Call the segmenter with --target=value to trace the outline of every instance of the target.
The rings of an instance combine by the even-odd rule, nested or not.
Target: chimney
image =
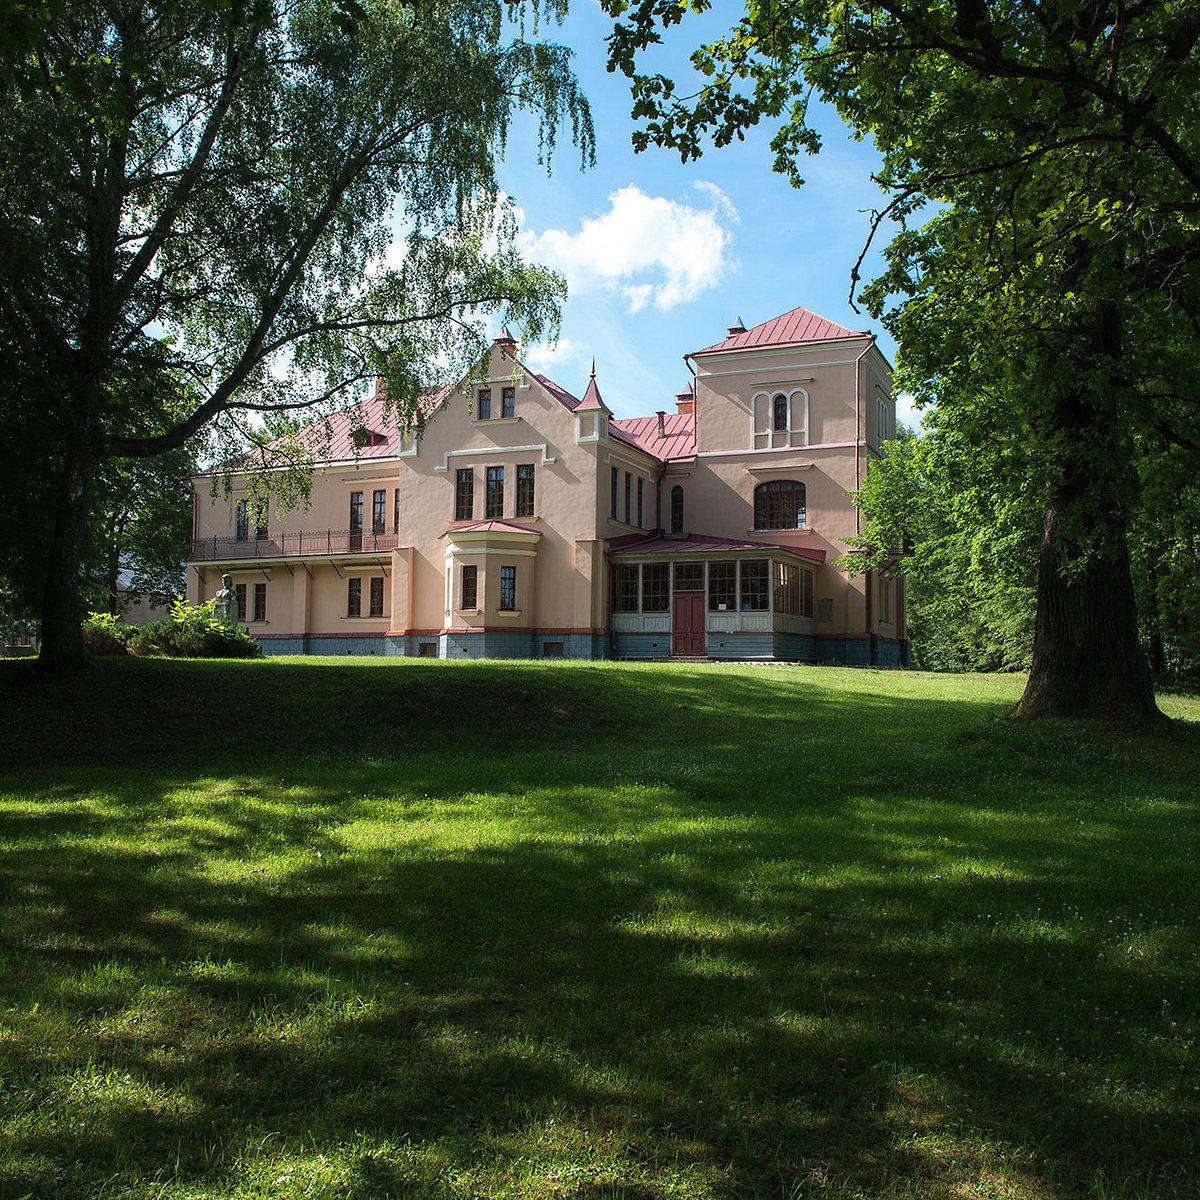
[[[502,329],[500,334],[494,340],[494,345],[498,347],[510,357],[515,358],[517,350],[517,341],[506,324]]]
[[[656,414],[657,418],[657,433],[660,438],[665,437],[665,410],[658,410]]]
[[[735,323],[728,328],[727,332],[729,337],[746,332],[746,328],[740,315],[735,318]]]
[[[694,393],[690,387],[676,394],[677,412],[681,414],[694,413],[695,409],[695,404]]]

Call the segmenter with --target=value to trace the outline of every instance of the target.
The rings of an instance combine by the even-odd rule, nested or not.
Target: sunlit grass
[[[1020,680],[791,668],[279,660],[232,664],[108,662],[80,683],[31,686],[0,675],[0,1197],[248,1197],[1047,1197],[1200,1196],[1197,814],[1200,701],[1168,698],[1174,729],[1136,738],[1064,722],[1027,729],[1003,722]]]

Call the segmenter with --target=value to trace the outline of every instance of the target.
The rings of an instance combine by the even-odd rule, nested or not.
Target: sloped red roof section
[[[545,375],[533,374],[533,378],[537,380],[549,394],[569,410],[573,411],[581,404],[580,400]]]
[[[697,355],[736,350],[818,342],[851,338],[868,338],[872,335],[867,331],[854,331],[828,320],[802,307],[798,307],[786,313],[739,333],[730,335],[720,342],[693,353]]]
[[[496,519],[489,519],[481,521],[453,522],[447,527],[447,533],[480,532],[496,532],[532,535],[538,538],[542,537],[542,532],[536,529]]]
[[[402,448],[394,410],[387,411],[385,399],[378,390],[370,398],[354,406],[331,414],[327,419],[319,418],[302,427],[298,432],[299,439],[316,461],[333,462],[355,459],[375,459],[395,457]],[[431,415],[453,389],[448,386],[423,390],[417,408],[425,416]]]
[[[696,453],[695,420],[694,413],[672,413],[664,417],[662,434],[659,433],[657,416],[620,419],[610,420],[610,432],[627,442],[664,461],[692,457]]]
[[[615,539],[609,544],[613,555],[635,554],[640,556],[651,555],[675,555],[723,553],[738,551],[760,551],[779,550],[820,563],[826,562],[827,551],[821,548],[793,546],[777,543],[753,542],[694,533],[683,537],[669,537],[660,535]]]

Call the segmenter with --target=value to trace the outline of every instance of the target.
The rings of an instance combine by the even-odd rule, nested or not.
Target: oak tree
[[[704,0],[683,7],[667,0],[608,0],[619,20],[611,42],[612,62],[632,74],[639,137],[697,156],[709,138],[721,145],[761,120],[775,121],[776,167],[800,182],[800,156],[820,147],[806,114],[812,92],[832,102],[857,134],[872,137],[884,157],[879,179],[889,196],[872,229],[895,221],[885,274],[866,289],[865,300],[898,337],[898,383],[925,401],[958,410],[957,427],[989,464],[1022,461],[1007,479],[1014,494],[1032,486],[1043,509],[1032,670],[1016,715],[1083,715],[1139,723],[1160,718],[1139,641],[1128,548],[1128,529],[1139,502],[1139,447],[1151,436],[1195,456],[1200,436],[1193,389],[1200,327],[1200,237],[1199,6],[1165,0],[1076,2],[1031,0],[754,0],[729,35],[699,48],[692,58],[705,80],[698,94],[683,98],[668,77],[638,73],[638,55]]]

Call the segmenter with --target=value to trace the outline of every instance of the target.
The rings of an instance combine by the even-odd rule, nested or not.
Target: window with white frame
[[[636,613],[638,609],[639,577],[639,566],[635,564],[616,564],[613,568],[613,610],[617,613]]]
[[[767,449],[806,445],[808,441],[808,392],[799,388],[757,392],[752,399],[752,446],[756,449]]]
[[[894,430],[892,426],[892,411],[890,399],[877,386],[876,391],[876,441],[880,444],[886,440],[894,437]]]

